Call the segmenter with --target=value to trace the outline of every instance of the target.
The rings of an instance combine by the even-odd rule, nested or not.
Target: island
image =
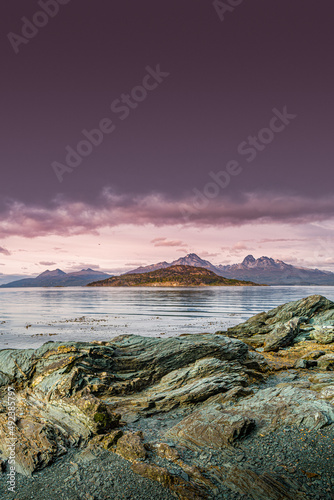
[[[212,271],[204,268],[185,265],[174,265],[164,269],[160,269],[150,272],[127,274],[112,277],[102,280],[90,283],[86,286],[111,286],[115,287],[130,286],[144,286],[167,287],[184,287],[207,286],[265,286],[253,282],[226,278],[219,276]]]

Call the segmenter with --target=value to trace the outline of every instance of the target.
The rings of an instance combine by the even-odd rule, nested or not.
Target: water
[[[90,288],[86,287],[60,288],[0,289],[0,349],[37,347],[50,340],[63,342],[71,340],[80,341],[107,340],[120,334],[131,333],[149,336],[171,336],[187,333],[213,332],[223,330],[244,321],[258,312],[265,311],[289,301],[298,299],[314,294],[321,294],[334,301],[334,287],[310,286],[276,286],[274,287],[217,287],[195,288]]]

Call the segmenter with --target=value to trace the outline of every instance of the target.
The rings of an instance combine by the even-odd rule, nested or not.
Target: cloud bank
[[[29,205],[12,200],[7,202],[5,210],[0,214],[0,237],[19,236],[30,238],[51,235],[70,236],[88,234],[97,234],[102,228],[115,227],[128,224],[142,226],[150,224],[157,227],[167,225],[186,225],[190,227],[216,227],[239,226],[252,223],[286,223],[290,224],[313,223],[328,220],[334,216],[334,196],[318,199],[311,199],[303,196],[279,195],[271,193],[251,193],[237,199],[217,198],[201,209],[196,205],[194,209],[194,201],[191,197],[178,200],[172,200],[160,194],[141,196],[117,195],[105,190],[98,205],[82,202],[67,201],[63,199],[55,199],[50,206]],[[181,246],[183,242],[176,240],[157,239],[152,242],[157,246]],[[0,252],[9,256],[9,251],[0,246]]]

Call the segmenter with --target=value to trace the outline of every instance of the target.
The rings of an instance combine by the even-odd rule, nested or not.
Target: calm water
[[[242,322],[258,312],[265,311],[283,303],[305,297],[312,294],[321,294],[334,301],[334,287],[283,287],[230,287],[184,288],[60,288],[0,289],[0,349],[8,348],[37,347],[50,340],[57,341],[80,340],[84,341],[105,340],[124,333],[133,333],[150,336],[171,336],[185,333],[214,332]]]

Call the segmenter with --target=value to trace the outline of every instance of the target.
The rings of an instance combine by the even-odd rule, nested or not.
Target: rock
[[[329,344],[334,342],[334,328],[330,327],[321,327],[315,326],[313,331],[310,334],[310,338],[315,340],[318,343],[325,344]]]
[[[125,335],[104,343],[50,342],[35,350],[0,350],[0,383],[11,383],[17,390],[17,415],[23,416],[18,423],[17,471],[29,475],[34,471],[43,468],[72,446],[84,445],[96,434],[107,433],[119,426],[121,414],[124,422],[128,417],[133,423],[143,414],[159,411],[167,412],[175,406],[194,404],[207,399],[216,394],[247,385],[249,376],[243,363],[251,359],[248,347],[238,340],[214,335],[195,335],[162,339]],[[0,413],[0,440],[4,442],[7,435],[6,420],[6,410]],[[9,451],[3,445],[2,454],[4,459],[8,458]]]
[[[296,336],[298,335],[299,329],[299,317],[297,322],[290,321],[286,324],[281,325],[277,326],[268,336],[267,334],[264,345],[264,351],[276,351],[291,344]]]
[[[170,473],[166,468],[155,465],[142,462],[134,462],[131,469],[136,473],[155,481],[159,482],[164,486],[177,494],[177,497],[182,500],[205,500],[208,498],[208,494],[204,489],[197,486],[188,481],[183,478]]]
[[[177,460],[181,458],[177,450],[170,447],[168,444],[164,443],[158,443],[156,446],[156,453],[162,458],[164,458],[173,462],[177,461]]]
[[[147,452],[144,446],[142,439],[142,434],[139,432],[126,432],[117,442],[116,452],[124,458],[128,460],[132,461],[140,459],[145,459],[147,456]]]
[[[299,326],[301,333],[305,327],[305,332],[317,326],[334,326],[334,303],[320,295],[313,295],[306,298],[284,304],[267,312],[260,313],[252,317],[245,322],[227,330],[227,335],[241,339],[243,339],[255,347],[259,347],[267,341],[266,336],[278,330],[293,319],[293,323],[290,323],[291,329],[295,332]],[[292,335],[292,331],[287,333],[288,340]]]
[[[261,427],[263,430],[268,429],[274,430],[284,426],[294,425],[298,427],[302,426],[308,429],[318,429],[334,423],[334,407],[329,403],[319,398],[318,394],[311,390],[302,388],[291,384],[286,384],[282,387],[271,387],[257,391],[255,395],[243,399],[237,402],[230,411],[239,416],[245,416],[254,420],[256,425]]]
[[[263,344],[263,356],[241,340],[221,335],[204,334],[169,338],[149,338],[133,335],[124,335],[104,343],[60,342],[48,343],[36,350],[0,350],[0,383],[2,394],[6,394],[5,385],[9,383],[16,388],[16,467],[18,472],[28,475],[46,466],[74,447],[83,447],[76,461],[82,463],[107,456],[124,463],[119,457],[104,450],[113,451],[133,464],[133,470],[143,476],[160,482],[180,498],[219,498],[214,472],[221,457],[223,467],[219,485],[227,479],[230,488],[250,487],[249,496],[255,498],[283,498],[289,485],[276,476],[256,475],[245,470],[235,469],[236,479],[233,483],[231,468],[246,458],[242,448],[247,452],[247,461],[255,467],[264,467],[246,451],[248,442],[240,443],[248,434],[252,447],[260,435],[265,439],[266,433],[293,426],[303,431],[322,428],[334,423],[333,391],[334,383],[334,355],[331,343],[316,351],[316,343],[300,339],[334,326],[333,303],[320,296],[313,296],[256,316],[234,330],[249,344]],[[6,439],[8,433],[5,397],[0,399],[0,458],[5,463],[9,456]],[[294,500],[298,498],[297,490],[292,487]],[[97,472],[97,482],[104,468]],[[283,349],[293,343],[289,351]],[[83,464],[80,474],[86,470]]]
[[[319,350],[315,351],[309,352],[303,356],[302,357],[301,359],[312,360],[316,360],[321,356],[325,355],[327,353],[324,351]]]
[[[103,447],[103,448],[108,449],[110,448],[117,443],[117,442],[123,435],[123,431],[119,429],[115,429],[107,434],[102,440],[101,443]]]
[[[296,361],[294,365],[295,368],[308,369],[312,368],[318,365],[316,360],[311,360],[303,359],[301,358]]]
[[[107,405],[92,395],[88,395],[80,398],[74,398],[73,403],[86,415],[91,418],[91,430],[95,433],[103,433],[118,426],[121,416],[118,414],[112,412]]]
[[[171,447],[165,443],[158,443],[155,447],[155,451],[159,457],[167,459],[180,466],[184,472],[180,475],[188,482],[190,477],[194,483],[201,487],[208,488],[212,492],[216,492],[216,488],[214,484],[206,477],[202,474],[199,468],[194,465],[190,466],[182,460],[177,450]]]
[[[222,411],[216,406],[212,406],[192,413],[167,432],[166,437],[173,439],[187,447],[192,448],[199,448],[203,447],[220,448],[224,447],[247,436],[255,427],[255,421],[244,416],[234,414]]]
[[[300,491],[298,491],[298,485],[291,481],[287,482],[283,477],[267,473],[259,475],[255,472],[249,469],[241,469],[237,467],[232,467],[225,478],[224,484],[233,491],[240,493],[242,495],[246,495],[256,500],[296,500],[305,498],[305,495]]]
[[[331,400],[333,401],[334,399],[334,385],[332,385],[324,388],[320,391],[319,396],[321,398]]]
[[[326,370],[330,371],[334,370],[334,353],[329,353],[318,358],[317,363],[318,368],[323,369],[321,370]]]

